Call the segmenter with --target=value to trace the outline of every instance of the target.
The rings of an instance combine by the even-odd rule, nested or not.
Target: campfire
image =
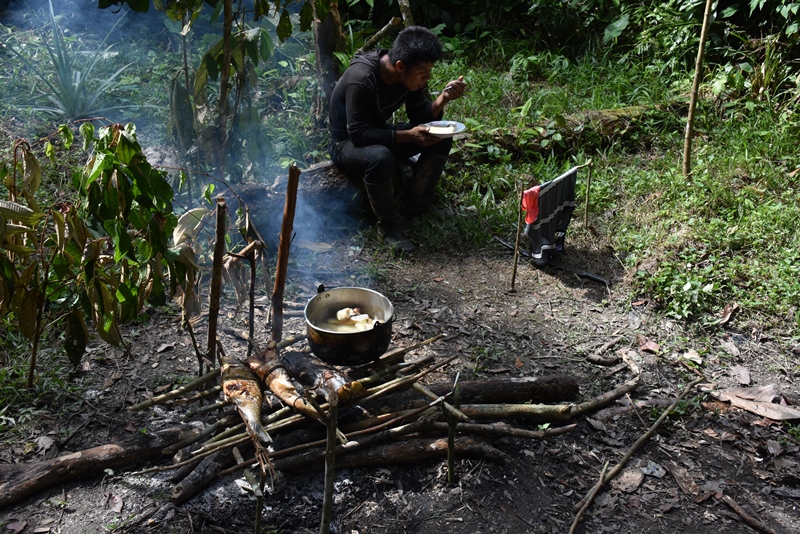
[[[321,531],[328,532],[331,516],[335,469],[376,466],[385,463],[414,463],[439,457],[447,462],[448,481],[457,481],[456,462],[457,457],[478,457],[496,461],[506,456],[488,440],[506,436],[537,440],[549,439],[574,430],[577,420],[610,404],[639,386],[638,374],[612,391],[579,403],[579,386],[574,377],[556,374],[547,376],[464,380],[458,375],[430,384],[432,372],[444,373],[456,356],[438,358],[417,353],[426,346],[434,346],[446,337],[442,333],[412,345],[389,350],[395,310],[387,297],[367,288],[322,289],[304,305],[307,332],[283,337],[283,309],[303,307],[303,303],[284,302],[283,295],[299,170],[291,168],[271,306],[271,339],[261,347],[253,336],[253,290],[251,277],[249,351],[246,360],[228,356],[216,336],[219,290],[224,253],[223,246],[215,249],[209,312],[208,350],[197,358],[218,364],[188,384],[129,407],[131,411],[196,403],[196,413],[218,412],[217,421],[201,430],[185,427],[150,434],[126,443],[101,446],[72,455],[7,469],[0,487],[0,505],[7,505],[63,480],[145,460],[159,463],[140,472],[171,471],[174,484],[171,500],[177,505],[187,502],[219,477],[242,472],[257,497],[257,524],[267,495],[266,487],[277,477],[315,470],[325,470]],[[225,201],[217,200],[217,243],[225,243]],[[257,241],[235,257],[252,262],[259,250]],[[539,426],[535,431],[524,427],[531,422]]]

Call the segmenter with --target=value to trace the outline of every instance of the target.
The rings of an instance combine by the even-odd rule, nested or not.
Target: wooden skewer
[[[520,195],[520,203],[517,207],[518,213],[518,219],[516,241],[514,252],[514,261],[511,282],[510,292],[515,292],[515,281],[517,270],[519,254],[520,238],[522,218],[522,202],[524,198],[524,194],[525,190],[523,185],[523,189]]]

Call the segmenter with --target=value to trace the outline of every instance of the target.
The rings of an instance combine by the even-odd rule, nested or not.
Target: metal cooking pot
[[[377,360],[388,348],[392,332],[392,324],[394,312],[392,303],[383,295],[370,289],[351,287],[346,287],[322,291],[308,301],[304,311],[307,328],[308,342],[314,354],[322,360],[335,365],[360,365]],[[344,308],[357,308],[377,321],[372,329],[358,332],[340,332],[325,327],[330,319],[335,318],[337,311]]]

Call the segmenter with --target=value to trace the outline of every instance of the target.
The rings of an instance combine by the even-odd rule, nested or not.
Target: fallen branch
[[[213,369],[208,373],[200,377],[185,385],[159,396],[153,397],[145,401],[129,407],[128,411],[140,411],[158,404],[162,404],[168,401],[178,397],[189,391],[196,389],[200,386],[214,379],[220,375],[221,371],[219,367]]]
[[[102,474],[104,469],[114,468],[160,456],[164,448],[184,439],[188,431],[195,432],[194,428],[180,427],[156,433],[139,435],[134,439],[123,442],[103,445],[41,462],[21,464],[0,464],[0,508],[14,503],[36,492],[62,482],[72,481],[78,478]]]
[[[623,337],[615,337],[607,342],[594,352],[586,357],[586,361],[599,365],[608,366],[617,363],[622,359],[620,355],[615,354],[607,356],[603,356],[603,353],[620,341]]]
[[[675,399],[669,398],[664,399],[635,400],[626,405],[610,407],[600,410],[593,418],[599,421],[606,421],[618,416],[627,414],[634,410],[645,408],[657,408],[661,409],[669,407]]]
[[[728,495],[723,495],[722,500],[742,518],[748,526],[763,534],[775,534],[775,531],[757,520],[749,514]]]
[[[571,432],[577,427],[577,423],[561,427],[549,428],[538,431],[533,431],[510,426],[504,423],[481,424],[467,423],[459,423],[456,430],[461,433],[482,435],[494,437],[517,437],[538,440],[542,440]],[[441,431],[448,431],[448,423],[438,422],[432,424],[433,429]]]
[[[608,467],[608,462],[605,462],[602,469],[598,480],[584,499],[586,501],[576,515],[570,529],[569,534],[574,534],[576,528],[583,514],[593,501],[596,495],[603,486],[603,480]]]
[[[578,504],[579,509],[569,534],[573,534],[583,513],[591,503],[601,487],[609,482],[619,474],[633,455],[641,446],[645,442],[655,433],[664,421],[672,412],[681,400],[687,396],[695,386],[703,381],[703,378],[698,378],[686,386],[681,393],[670,406],[656,421],[631,447],[625,455],[606,476],[601,476],[597,484],[597,491],[593,488],[591,492],[584,497]]]
[[[584,403],[572,406],[571,417],[574,417],[598,410],[637,388],[640,381],[638,376],[611,391],[600,395]]]
[[[476,419],[480,420],[491,419],[495,420],[504,419],[526,419],[546,421],[566,421],[570,419],[572,406],[566,405],[524,404],[461,404],[461,412],[471,419]]]

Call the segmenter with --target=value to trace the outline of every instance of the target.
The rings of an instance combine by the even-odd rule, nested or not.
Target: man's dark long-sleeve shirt
[[[333,143],[349,138],[355,146],[382,145],[392,149],[395,142],[395,131],[388,123],[393,113],[405,104],[408,117],[413,124],[421,124],[439,119],[431,114],[431,103],[422,90],[411,91],[402,83],[387,85],[380,76],[380,58],[388,52],[381,50],[357,55],[335,86],[331,99],[329,122],[329,129]]]

